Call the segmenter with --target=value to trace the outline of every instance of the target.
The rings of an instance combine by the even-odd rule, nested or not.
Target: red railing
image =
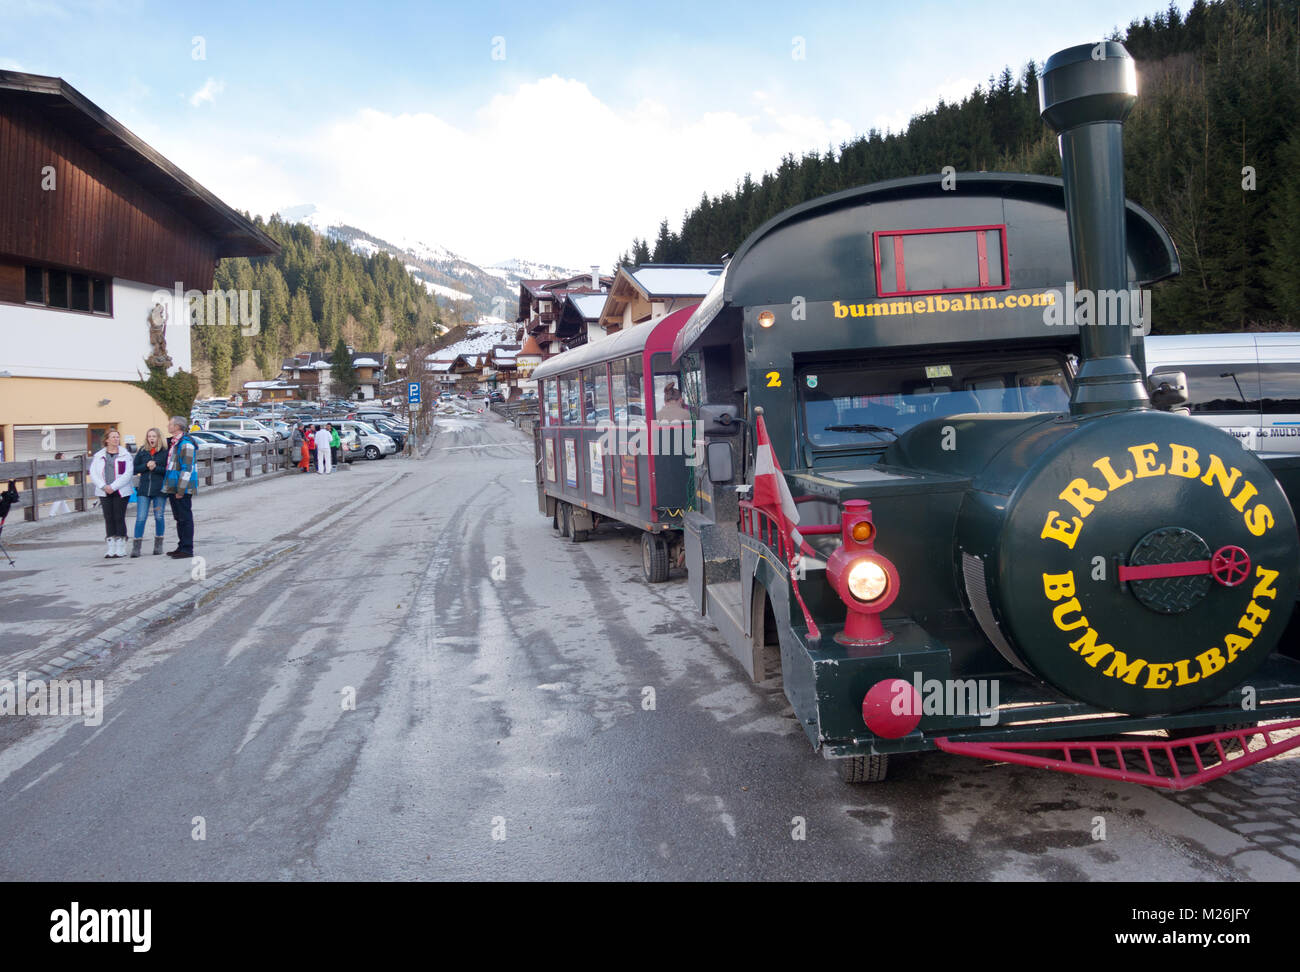
[[[1174,740],[1008,742],[956,742],[942,736],[934,740],[939,749],[950,753],[1175,790],[1183,790],[1223,776],[1300,746],[1300,735],[1274,740],[1271,734],[1300,728],[1300,719],[1271,725],[1227,730]],[[1206,767],[1200,748],[1211,744],[1219,761]],[[1180,754],[1184,761],[1190,756],[1196,771],[1185,773],[1179,763]],[[1250,737],[1264,736],[1264,746],[1253,750],[1249,747]],[[1235,740],[1241,748],[1236,751],[1226,751],[1222,743]],[[1060,758],[1035,754],[1053,751],[1061,753]],[[1134,765],[1125,759],[1125,751]],[[1112,765],[1103,766],[1103,758]]]

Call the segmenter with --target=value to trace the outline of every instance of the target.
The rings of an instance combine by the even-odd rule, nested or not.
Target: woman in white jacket
[[[89,474],[97,497],[101,497],[101,506],[105,520],[107,547],[104,559],[126,557],[127,533],[125,519],[127,506],[133,493],[134,460],[121,445],[121,435],[115,430],[109,430],[105,436],[105,446],[92,457]]]

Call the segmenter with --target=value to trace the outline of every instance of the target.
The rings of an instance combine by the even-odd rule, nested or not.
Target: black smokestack
[[[1109,320],[1107,310],[1118,305],[1099,296],[1129,292],[1123,164],[1122,125],[1138,96],[1135,62],[1117,41],[1066,48],[1049,58],[1040,77],[1040,105],[1043,118],[1059,136],[1073,266],[1078,290],[1092,292],[1096,310],[1088,326],[1081,327],[1080,371],[1070,409],[1075,414],[1150,407],[1146,386],[1131,353],[1131,320]]]

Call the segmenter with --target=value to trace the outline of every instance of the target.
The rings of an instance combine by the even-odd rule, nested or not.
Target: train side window
[[[560,379],[560,398],[561,418],[563,425],[580,425],[578,382],[576,376],[566,376]]]
[[[1258,366],[1247,364],[1211,364],[1200,365],[1164,366],[1154,370],[1153,374],[1177,371],[1185,372],[1190,399],[1188,405],[1192,413],[1227,413],[1258,412],[1260,408],[1260,376]]]
[[[609,381],[607,364],[601,364],[592,369],[588,380],[594,385],[594,413],[587,418],[590,425],[610,420]]]
[[[1295,363],[1263,363],[1260,367],[1261,403],[1263,412],[1267,414],[1285,414],[1300,413],[1300,362]]]
[[[643,421],[645,417],[644,397],[643,386],[644,371],[643,360],[638,356],[627,359],[627,375],[626,386],[628,401],[627,409],[629,421]]]
[[[613,420],[618,423],[626,423],[628,419],[627,366],[627,361],[621,359],[612,363],[613,415]]]
[[[546,411],[546,423],[549,427],[558,425],[560,416],[557,381],[553,379],[544,382],[544,396]]]

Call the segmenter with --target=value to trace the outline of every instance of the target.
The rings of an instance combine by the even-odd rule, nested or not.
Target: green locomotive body
[[[856,781],[881,778],[889,754],[934,748],[1176,788],[1208,779],[1300,744],[1270,731],[1252,750],[1245,726],[1300,716],[1300,644],[1285,636],[1300,586],[1300,540],[1292,507],[1300,480],[1300,456],[1259,457],[1219,430],[1154,406],[1141,370],[1146,287],[1179,271],[1176,249],[1156,219],[1123,197],[1120,130],[1135,93],[1131,61],[1119,44],[1065,50],[1049,61],[1043,77],[1044,115],[1062,135],[1064,179],[981,173],[895,180],[828,196],[789,210],[753,232],[676,338],[674,355],[687,387],[695,387],[708,464],[682,525],[691,594],[753,679],[782,675],[785,692],[811,742]],[[773,462],[785,486],[787,514],[769,500]],[[1160,743],[1153,730],[1188,739]]]

